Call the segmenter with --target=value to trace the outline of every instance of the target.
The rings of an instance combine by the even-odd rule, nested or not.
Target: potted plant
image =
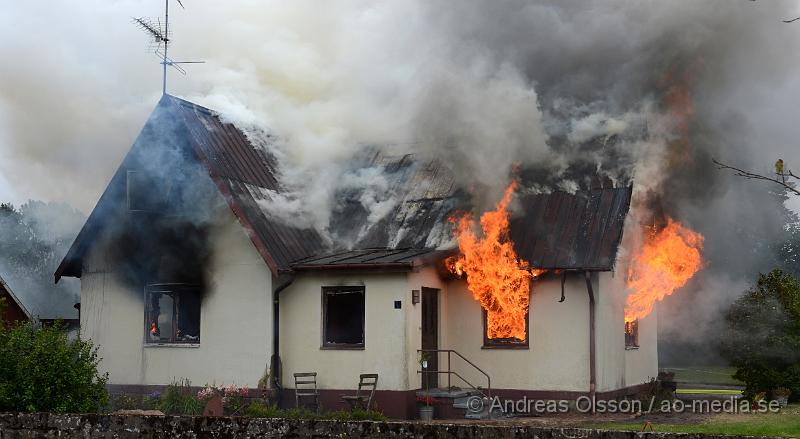
[[[772,396],[773,400],[777,401],[780,407],[786,407],[788,403],[788,399],[792,392],[787,388],[779,387],[772,390]]]
[[[434,398],[429,395],[425,395],[423,396],[418,396],[416,401],[424,403],[419,409],[420,420],[426,421],[430,421],[433,419],[434,411],[434,407],[433,405],[435,401]]]
[[[425,352],[420,352],[418,361],[422,372],[422,377],[425,384],[424,395],[416,397],[418,402],[422,402],[425,404],[419,408],[419,416],[421,420],[429,421],[433,419],[434,409],[432,404],[433,400],[429,393],[428,383],[431,381],[426,377],[428,365],[429,353]]]

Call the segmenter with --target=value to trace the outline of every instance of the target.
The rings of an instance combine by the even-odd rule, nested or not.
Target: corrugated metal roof
[[[510,219],[510,235],[519,256],[527,261],[534,267],[548,269],[580,269],[606,271],[613,270],[616,257],[631,199],[632,187],[595,189],[572,194],[561,192],[523,196],[520,200],[521,210]]]
[[[467,208],[466,196],[457,189],[452,173],[443,163],[436,161],[421,162],[410,155],[391,156],[378,152],[372,152],[366,160],[354,159],[360,169],[380,168],[381,178],[385,180],[388,194],[397,203],[384,217],[371,224],[367,212],[359,201],[365,188],[361,190],[349,189],[349,193],[336,195],[342,208],[332,214],[331,231],[335,240],[349,244],[356,248],[439,248],[453,241],[447,219],[454,211]]]
[[[373,268],[388,269],[412,269],[415,263],[425,256],[437,252],[432,249],[410,249],[406,248],[400,249],[374,248],[376,249],[362,249],[346,251],[303,259],[292,264],[293,270],[346,269],[350,268],[367,269]]]
[[[231,124],[225,123],[215,114],[209,110],[187,101],[171,97],[171,101],[178,107],[192,137],[192,144],[208,168],[216,184],[225,195],[234,211],[257,238],[254,242],[274,272],[290,270],[290,262],[324,251],[324,243],[319,233],[312,229],[294,227],[272,217],[258,202],[268,198],[270,192],[280,192],[281,188],[276,178],[276,166],[274,158],[261,148],[254,147],[242,132]]]

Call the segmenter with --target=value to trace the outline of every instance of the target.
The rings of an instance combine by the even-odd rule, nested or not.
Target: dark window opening
[[[154,284],[146,287],[146,334],[145,339],[147,343],[160,344],[167,343],[198,344],[200,340],[200,323],[201,293],[200,288],[194,285],[180,284]]]
[[[630,322],[625,322],[625,348],[639,348],[638,333],[638,319]]]
[[[482,308],[483,334],[483,348],[496,348],[519,349],[527,349],[529,346],[529,312],[525,317],[525,339],[521,340],[513,337],[505,338],[488,338],[488,314],[486,310]]]
[[[365,293],[364,286],[357,287],[323,287],[322,293],[323,299],[323,347],[332,348],[364,348]]]
[[[160,189],[153,177],[142,171],[127,171],[127,202],[129,211],[139,211],[156,212],[164,209],[164,205],[163,198],[160,194]]]

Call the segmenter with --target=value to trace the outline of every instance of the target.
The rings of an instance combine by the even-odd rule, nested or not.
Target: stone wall
[[[107,415],[73,415],[38,413],[0,413],[0,439],[27,438],[216,438],[224,437],[295,438],[448,438],[468,439],[475,438],[600,439],[632,439],[645,437],[659,439],[684,439],[694,437],[702,437],[710,439],[724,437],[679,434],[619,432],[565,428],[542,428],[496,424],[492,425],[435,423],[427,424],[416,422],[368,422],[318,421],[218,417]]]

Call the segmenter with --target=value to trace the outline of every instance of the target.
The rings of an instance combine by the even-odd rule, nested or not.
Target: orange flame
[[[630,322],[646,316],[652,311],[654,304],[684,285],[701,268],[702,260],[700,252],[703,247],[704,237],[668,217],[666,227],[649,238],[638,253],[633,256],[628,272],[627,286],[633,292],[628,296],[625,311],[625,321]]]
[[[450,271],[459,275],[467,274],[467,287],[475,298],[487,312],[487,335],[489,339],[511,338],[526,340],[526,318],[529,306],[530,280],[542,274],[543,270],[531,270],[527,262],[518,258],[509,235],[509,223],[507,209],[517,185],[515,181],[506,188],[504,195],[493,210],[484,213],[480,219],[483,237],[478,238],[472,229],[473,219],[471,213],[450,220],[455,224],[454,233],[459,245],[460,255],[449,258],[444,262]]]

